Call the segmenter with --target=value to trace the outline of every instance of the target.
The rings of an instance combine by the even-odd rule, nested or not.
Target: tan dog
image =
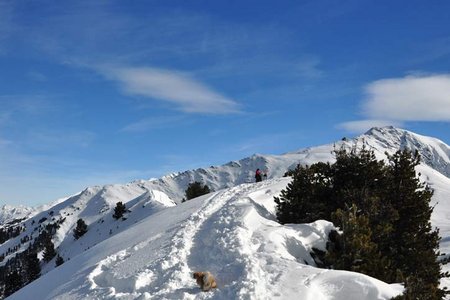
[[[193,274],[193,278],[195,278],[197,283],[203,291],[208,291],[212,288],[217,288],[217,284],[213,275],[209,272],[194,272]]]

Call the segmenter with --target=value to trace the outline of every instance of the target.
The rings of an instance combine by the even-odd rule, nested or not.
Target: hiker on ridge
[[[255,178],[256,182],[258,182],[262,181],[262,177],[260,169],[258,168],[255,173]]]

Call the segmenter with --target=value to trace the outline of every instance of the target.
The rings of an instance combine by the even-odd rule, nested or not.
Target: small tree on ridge
[[[77,222],[77,225],[73,232],[73,235],[76,240],[83,236],[87,231],[87,226],[83,219],[79,218]]]
[[[195,181],[195,182],[189,184],[185,192],[185,199],[188,200],[207,194],[211,192],[210,188],[205,184],[205,185],[199,182]]]

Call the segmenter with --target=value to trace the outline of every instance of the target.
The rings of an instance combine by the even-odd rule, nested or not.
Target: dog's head
[[[193,278],[196,279],[197,284],[201,287],[203,287],[204,281],[204,272],[194,272],[193,274]]]
[[[204,283],[204,272],[194,272],[193,274],[193,278],[195,278],[198,285],[202,286]]]

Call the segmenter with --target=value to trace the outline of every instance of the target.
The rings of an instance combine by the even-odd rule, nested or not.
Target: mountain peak
[[[406,149],[412,151],[418,151],[421,156],[422,162],[450,178],[450,147],[440,140],[435,138],[421,135],[402,129],[391,126],[385,127],[376,127],[372,128],[364,134],[354,139],[357,141],[362,140],[373,149],[381,151],[383,150],[391,154],[400,149],[401,150]]]
[[[24,206],[23,205],[15,206],[5,204],[0,207],[0,225],[3,224],[7,223],[14,220],[15,219],[19,219],[30,216],[34,211],[34,209],[30,207]]]
[[[364,135],[373,136],[396,137],[401,136],[407,133],[408,133],[408,131],[404,129],[399,128],[392,126],[386,126],[382,127],[373,127],[366,132],[365,131]]]

